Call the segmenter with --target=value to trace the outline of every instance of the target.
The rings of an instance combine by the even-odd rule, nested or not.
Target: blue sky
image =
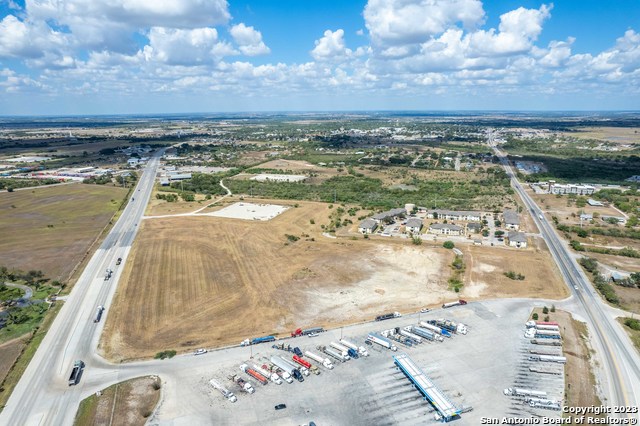
[[[547,2],[524,0],[366,0],[350,1],[282,0],[276,1],[174,0],[0,0],[0,115],[45,114],[156,113],[168,112],[407,109],[424,110],[466,109],[489,110],[636,110],[640,108],[640,1],[634,0],[598,1],[594,0]]]

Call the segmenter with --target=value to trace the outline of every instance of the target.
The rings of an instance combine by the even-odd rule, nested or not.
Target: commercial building
[[[434,219],[452,220],[467,221],[471,221],[480,222],[482,216],[481,212],[473,211],[460,211],[442,210],[436,209],[427,212],[427,218]]]
[[[507,236],[508,242],[509,242],[509,246],[519,248],[526,248],[527,246],[527,238],[525,234],[521,232],[514,231],[510,231]]]
[[[405,227],[407,233],[412,233],[416,234],[420,232],[422,228],[423,224],[421,219],[415,218],[411,218],[407,220]]]
[[[555,181],[551,180],[548,183],[548,189],[549,193],[554,194],[559,194],[563,195],[566,194],[587,195],[592,195],[595,191],[595,187],[589,185],[573,184],[557,184]]]
[[[503,210],[503,215],[504,223],[506,228],[514,230],[518,230],[519,229],[520,221],[518,214],[516,211],[508,209]]]

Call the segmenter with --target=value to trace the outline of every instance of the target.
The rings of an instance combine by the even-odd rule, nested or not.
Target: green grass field
[[[2,236],[0,240],[0,257],[2,266],[24,270],[42,270],[49,279],[65,281],[73,269],[82,259],[84,255],[120,206],[128,190],[117,187],[79,184],[52,187],[46,187],[9,193],[0,193],[0,228]]]

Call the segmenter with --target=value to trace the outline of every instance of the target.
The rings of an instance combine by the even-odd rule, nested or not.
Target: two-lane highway
[[[82,378],[78,386],[68,386],[68,378],[74,361],[80,359],[86,362],[85,375],[90,377],[92,364],[97,361],[95,351],[104,322],[107,316],[120,274],[129,252],[152,191],[162,151],[151,158],[119,219],[89,262],[12,394],[0,416],[0,425],[69,425],[73,423],[73,418],[82,394]],[[101,304],[107,308],[100,323],[93,322],[96,310]],[[110,280],[104,280],[107,268],[115,270]],[[120,257],[124,260],[120,266],[116,266],[116,260]]]
[[[549,248],[551,253],[571,291],[583,309],[588,319],[588,324],[593,334],[596,350],[603,360],[606,377],[603,381],[607,385],[605,391],[608,395],[607,406],[637,406],[640,399],[640,360],[628,337],[612,316],[606,314],[604,303],[596,294],[590,281],[554,228],[545,218],[543,213],[527,193],[517,179],[506,157],[500,150],[493,141],[493,134],[489,132],[489,143],[500,160],[511,181],[514,188],[531,214]],[[640,419],[639,414],[621,414],[620,417],[629,417]],[[616,413],[612,417],[619,417]]]

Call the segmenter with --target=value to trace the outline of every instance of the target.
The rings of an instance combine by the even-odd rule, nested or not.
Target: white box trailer
[[[522,388],[507,388],[502,392],[506,395],[510,396],[533,397],[546,397],[548,392],[543,391],[539,391]]]
[[[564,364],[566,363],[566,357],[562,356],[544,355],[530,355],[529,358],[530,362],[531,361],[552,362]]]
[[[397,347],[388,339],[376,333],[369,333],[367,339],[370,341],[391,350],[392,351],[397,351]]]
[[[422,337],[419,336],[406,330],[403,329],[399,331],[401,335],[409,338],[419,343],[422,343]]]
[[[278,385],[280,385],[283,383],[282,380],[278,374],[273,372],[268,371],[259,366],[255,364],[253,366],[256,371],[261,374],[265,377],[269,378],[272,382]]]
[[[331,361],[327,358],[322,357],[314,353],[309,351],[305,351],[305,355],[310,358],[317,362],[322,364],[325,368],[329,369],[333,369],[334,367]]]
[[[357,345],[345,339],[340,339],[340,343],[344,344],[345,346],[354,350],[358,352],[360,356],[367,357],[369,356],[369,354],[365,347],[361,346],[358,347]]]
[[[348,348],[343,345],[339,344],[335,342],[331,342],[330,345],[330,346],[339,351],[346,360],[349,360],[350,358],[349,354],[348,353]]]

